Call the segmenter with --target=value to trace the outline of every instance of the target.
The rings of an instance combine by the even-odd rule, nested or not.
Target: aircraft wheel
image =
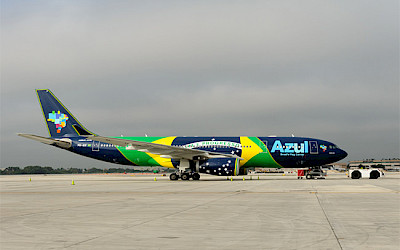
[[[194,181],[195,180],[199,180],[200,178],[200,177],[199,173],[193,173],[192,177]]]
[[[307,174],[306,177],[306,179],[312,179],[312,178],[311,174]]]
[[[178,175],[174,173],[170,174],[170,180],[173,180],[174,181],[178,179]]]
[[[181,178],[183,180],[189,180],[190,177],[188,173],[182,173]]]

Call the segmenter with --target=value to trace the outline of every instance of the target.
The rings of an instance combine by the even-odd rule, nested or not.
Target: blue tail
[[[51,137],[72,137],[82,135],[94,134],[82,126],[76,118],[70,112],[57,98],[50,90],[46,89],[41,89],[36,91],[42,110],[43,114],[49,133]]]

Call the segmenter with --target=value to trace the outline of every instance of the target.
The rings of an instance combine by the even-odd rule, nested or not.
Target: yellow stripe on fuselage
[[[245,159],[240,161],[240,166],[242,166],[245,164],[252,158],[256,155],[264,151],[255,143],[250,139],[248,137],[242,136],[244,137],[240,137],[240,141],[242,146],[242,153],[241,157]]]
[[[174,168],[171,159],[167,158],[163,158],[158,155],[149,153],[146,153],[151,157],[152,157],[154,161],[155,161],[160,165],[164,167],[170,168]],[[167,137],[151,142],[153,143],[166,145],[171,146],[172,144],[172,143],[176,137],[176,136],[174,137]]]

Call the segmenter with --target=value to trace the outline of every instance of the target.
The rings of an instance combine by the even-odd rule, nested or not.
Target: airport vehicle
[[[300,168],[325,165],[341,160],[347,156],[346,152],[330,142],[318,139],[299,137],[251,137],[247,136],[229,137],[206,136],[184,137],[171,136],[167,137],[107,137],[98,135],[87,130],[57,98],[49,89],[40,89],[36,91],[50,137],[45,137],[28,134],[18,134],[18,135],[73,152],[81,155],[108,162],[127,165],[140,166],[160,166],[177,169],[176,173],[170,175],[170,180],[187,180],[191,179],[196,180],[200,179],[200,173],[215,175],[238,175],[247,173],[246,168],[252,167],[273,168]]]
[[[380,177],[384,176],[384,174],[382,171],[382,170],[375,168],[370,168],[368,169],[351,169],[349,170],[348,177],[350,177],[353,179],[367,178],[372,179],[377,179]]]
[[[326,173],[327,172],[323,171],[320,167],[311,167],[307,169],[298,169],[298,179],[303,179],[304,176],[307,179],[316,179],[314,178],[321,179],[325,179]]]

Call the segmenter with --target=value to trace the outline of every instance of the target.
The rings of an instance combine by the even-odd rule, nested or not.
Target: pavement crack
[[[320,208],[321,208],[326,219],[334,235],[339,246],[341,250],[343,250],[342,246],[341,245],[340,241],[333,227],[331,222],[328,217],[324,208],[322,205],[320,200],[318,196],[318,192],[314,192],[316,198],[319,204]]]

